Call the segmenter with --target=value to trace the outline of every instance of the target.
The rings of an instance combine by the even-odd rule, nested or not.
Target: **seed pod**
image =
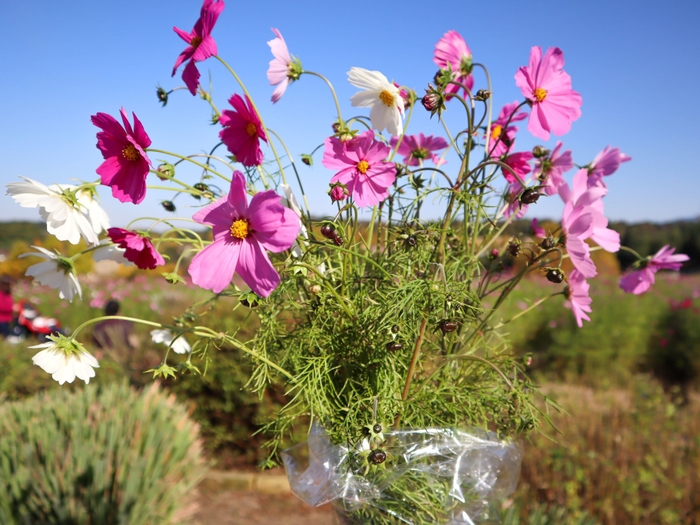
[[[321,235],[324,237],[328,239],[334,239],[337,235],[335,229],[332,225],[328,224],[324,224],[321,228]]]
[[[553,283],[558,284],[564,281],[564,273],[560,269],[556,268],[548,269],[546,276],[547,280]]]
[[[387,350],[392,352],[400,350],[404,347],[401,343],[393,341],[394,342],[391,342],[387,343],[386,348]]]
[[[382,428],[380,424],[375,424],[372,429],[375,434],[378,434],[382,432]]]
[[[457,329],[458,325],[455,321],[445,320],[444,320],[440,322],[440,328],[443,333],[449,333],[453,332]]]
[[[378,449],[371,451],[368,457],[369,462],[375,465],[378,465],[386,461],[386,454],[382,449]]]

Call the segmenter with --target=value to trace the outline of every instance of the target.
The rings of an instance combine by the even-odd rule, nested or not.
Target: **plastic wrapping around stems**
[[[523,451],[520,442],[501,440],[493,433],[474,428],[466,430],[446,429],[412,429],[390,430],[383,434],[384,440],[378,447],[387,455],[382,465],[373,465],[369,460],[369,441],[365,439],[353,448],[332,444],[324,430],[314,424],[306,442],[284,451],[282,456],[292,491],[301,499],[314,507],[332,502],[341,512],[341,523],[403,523],[415,525],[426,523],[442,523],[452,525],[473,525],[499,522],[499,502],[515,491],[519,478]]]

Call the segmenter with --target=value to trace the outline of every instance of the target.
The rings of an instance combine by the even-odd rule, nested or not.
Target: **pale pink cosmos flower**
[[[146,190],[146,178],[152,165],[145,151],[151,145],[151,141],[138,118],[132,113],[134,121],[133,129],[129,122],[125,109],[121,108],[122,127],[113,116],[101,112],[91,116],[92,123],[103,130],[97,133],[97,147],[101,152],[105,160],[95,171],[100,175],[102,184],[111,187],[113,196],[121,202],[132,202],[137,205],[145,198]]]
[[[571,149],[560,153],[563,146],[562,142],[558,141],[550,154],[542,158],[537,158],[535,166],[534,175],[541,183],[546,194],[551,196],[558,193],[558,187],[565,182],[563,174],[574,167]]]
[[[568,285],[565,291],[568,302],[567,307],[571,308],[577,324],[580,329],[583,325],[583,320],[590,321],[590,317],[586,315],[592,311],[590,306],[592,302],[589,293],[590,286],[585,277],[579,270],[573,269],[568,277]]]
[[[123,255],[127,260],[133,262],[139,269],[154,269],[165,264],[164,258],[156,249],[149,238],[136,232],[120,228],[110,228],[107,231],[109,237],[116,245],[125,250]]]
[[[601,186],[606,187],[602,177],[611,175],[618,170],[622,162],[626,162],[633,159],[621,152],[619,148],[612,148],[608,145],[604,150],[599,153],[591,163],[587,166],[588,172],[588,186],[603,185]]]
[[[335,137],[329,137],[325,142],[325,149],[322,163],[327,168],[339,171],[331,178],[331,183],[341,182],[345,185],[358,207],[374,206],[388,197],[388,188],[394,183],[396,176],[395,164],[385,160],[390,152],[390,148],[381,142],[375,140],[373,131],[369,130],[349,140],[344,142]]]
[[[237,161],[248,167],[260,165],[263,160],[263,154],[258,140],[268,141],[265,130],[256,111],[247,95],[245,95],[245,101],[239,95],[235,94],[228,100],[235,110],[223,110],[218,122],[224,127],[220,133],[221,140],[236,157]]]
[[[436,45],[435,48],[433,62],[441,69],[448,69],[450,66],[454,74],[453,80],[463,84],[471,91],[474,83],[473,77],[471,73],[473,65],[472,54],[463,37],[457,31],[451,30],[446,32]],[[449,84],[445,89],[445,93],[457,93],[461,88],[454,84]]]
[[[397,151],[400,154],[404,156],[403,162],[409,166],[419,166],[423,160],[430,159],[437,167],[447,162],[434,153],[449,146],[443,137],[425,136],[422,132],[418,135],[405,135]],[[398,141],[398,137],[392,137],[390,144],[391,148],[395,148]]]
[[[654,255],[642,262],[641,269],[632,272],[624,276],[620,281],[620,286],[625,292],[637,295],[644,293],[655,283],[655,273],[660,270],[668,270],[679,271],[683,262],[688,261],[689,257],[684,254],[674,254],[675,249],[666,244]]]
[[[172,28],[188,45],[178,57],[172,71],[172,76],[174,76],[178,68],[184,61],[189,60],[183,71],[182,78],[191,94],[195,96],[199,82],[200,74],[195,63],[217,55],[218,51],[216,43],[211,34],[215,24],[224,7],[224,0],[204,0],[200,12],[200,16],[191,32],[186,32],[176,27]]]
[[[294,81],[299,79],[301,72],[301,65],[299,61],[292,58],[289,52],[285,41],[278,29],[272,28],[275,38],[267,42],[270,47],[274,58],[270,61],[267,76],[270,84],[277,86],[273,92],[271,99],[273,103],[278,102],[285,92],[289,84]]]
[[[515,76],[516,84],[532,106],[528,123],[528,129],[534,136],[544,140],[549,140],[550,132],[560,136],[566,134],[570,129],[573,121],[580,117],[582,101],[580,94],[571,88],[571,77],[563,70],[564,62],[564,53],[557,47],[549,47],[543,58],[540,46],[534,46],[531,50],[529,66],[521,66]]]
[[[196,222],[211,226],[213,231],[213,242],[193,258],[188,271],[194,284],[217,293],[225,289],[231,282],[236,272],[258,296],[268,297],[279,284],[281,279],[265,251],[281,252],[292,247],[300,230],[299,216],[291,209],[282,205],[280,196],[272,190],[256,193],[248,204],[245,176],[240,172],[234,171],[229,194],[203,208],[192,217]]]
[[[511,123],[523,120],[528,117],[526,112],[517,111],[519,105],[518,100],[514,102],[504,105],[500,112],[498,117],[492,124],[490,130],[489,151],[490,157],[497,158],[507,153],[514,144],[516,134],[518,130],[518,126],[510,126]]]

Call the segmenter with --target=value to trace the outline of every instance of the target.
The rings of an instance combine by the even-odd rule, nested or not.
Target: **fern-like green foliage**
[[[185,408],[175,402],[174,396],[165,394],[155,385],[139,394],[125,385],[114,384],[102,387],[90,385],[80,392],[56,391],[19,402],[5,404],[0,409],[0,522],[4,525],[46,524],[85,525],[143,525],[171,523],[178,510],[182,511],[192,500],[188,498],[203,475],[206,467],[202,458],[197,425],[189,419]]]

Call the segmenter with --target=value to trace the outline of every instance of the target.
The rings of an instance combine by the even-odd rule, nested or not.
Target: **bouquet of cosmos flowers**
[[[435,45],[434,62],[439,70],[421,97],[411,88],[393,83],[383,73],[351,66],[347,80],[359,90],[349,101],[361,113],[346,120],[330,80],[304,68],[275,28],[268,76],[275,104],[295,82],[313,75],[329,86],[338,114],[331,134],[298,164],[280,136],[266,126],[261,112],[233,68],[219,54],[212,32],[225,6],[222,0],[205,0],[192,31],[174,29],[186,46],[175,62],[173,76],[181,69],[185,87],[156,92],[164,106],[176,89],[186,89],[210,106],[221,141],[207,154],[179,154],[151,147],[151,136],[136,115],[96,113],[97,147],[104,157],[95,182],[45,185],[28,178],[6,185],[18,205],[38,208],[50,234],[76,245],[82,237],[91,247],[69,258],[42,248],[26,255],[44,258],[26,272],[70,301],[82,293],[73,265],[77,257],[109,259],[151,270],[165,264],[162,249],[169,243],[179,249],[175,268],[163,276],[173,287],[191,283],[211,292],[210,300],[195,304],[173,321],[116,317],[152,326],[154,339],[169,346],[155,377],[200,372],[196,365],[221,346],[235,346],[254,366],[249,386],[260,393],[273,383],[286,387],[288,403],[264,428],[270,435],[270,463],[278,460],[281,439],[299,418],[312,429],[306,460],[293,451],[284,456],[298,494],[314,504],[333,500],[346,510],[346,520],[376,523],[472,523],[492,518],[491,501],[515,489],[520,455],[512,438],[534,429],[542,417],[531,398],[537,391],[524,372],[529,362],[511,355],[499,329],[548,300],[562,295],[580,327],[592,309],[588,280],[597,275],[591,252],[620,250],[620,239],[604,215],[605,180],[630,158],[617,148],[606,147],[593,161],[577,166],[561,141],[550,150],[517,151],[518,122],[527,120],[527,132],[544,141],[566,134],[581,114],[582,99],[564,68],[564,54],[559,48],[531,48],[529,62],[514,73],[523,98],[503,105],[493,120],[493,91],[485,66],[475,61],[461,34],[449,30]],[[165,233],[111,227],[97,199],[97,186],[108,186],[114,198],[130,205],[139,205],[149,191],[169,191],[202,204],[185,229],[172,217],[152,223],[169,225]],[[80,344],[83,329],[103,317],[86,321],[69,335],[51,337],[32,360],[61,383],[93,378],[99,362]],[[620,281],[623,290],[637,294],[647,291],[659,269],[677,270],[687,257],[666,246],[653,257],[639,257],[638,268]],[[320,218],[307,203],[303,174],[318,152],[322,165],[334,172],[327,191],[338,213]],[[235,298],[234,315],[256,319],[257,332],[248,340],[207,326],[206,311],[216,299]],[[562,224],[547,232],[533,219],[531,235],[511,236],[509,226],[546,195],[563,202]],[[523,278],[534,272],[545,276],[553,289],[509,319],[496,315]],[[241,85],[221,111],[200,81],[199,63],[215,60]],[[427,111],[444,125],[445,137],[408,133],[412,112]],[[442,205],[439,220],[423,220],[420,212],[427,201]],[[442,115],[447,111],[464,116],[458,130],[450,130]],[[201,171],[196,181],[178,177],[186,164]],[[173,197],[161,202],[165,211],[174,212]],[[170,160],[155,166],[151,155],[167,156]],[[567,272],[561,265],[566,258],[574,265]],[[214,155],[220,146],[231,155]],[[576,167],[571,183],[564,176]]]

